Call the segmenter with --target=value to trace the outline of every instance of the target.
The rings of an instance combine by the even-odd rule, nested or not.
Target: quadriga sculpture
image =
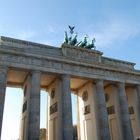
[[[77,39],[78,34],[73,32],[75,31],[74,30],[75,26],[69,26],[71,25],[68,26],[70,30],[70,37],[68,37],[67,31],[65,31],[64,38],[64,43],[77,47],[86,48],[86,49],[90,49],[94,48],[95,50],[95,44],[94,46],[95,40],[95,39],[94,37],[90,43],[89,43],[87,39],[88,38],[87,34],[84,38],[83,41],[78,42]]]

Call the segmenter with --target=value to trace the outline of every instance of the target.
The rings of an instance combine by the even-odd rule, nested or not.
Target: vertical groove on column
[[[73,140],[73,133],[72,118],[72,111],[71,98],[70,83],[70,76],[68,75],[63,75],[62,78],[62,109],[63,107],[62,112],[62,116],[63,120],[62,118],[63,123],[62,121],[63,127],[62,127],[63,129],[63,140]]]
[[[136,86],[136,90],[137,102],[138,104],[136,106],[136,113],[138,126],[138,127],[140,131],[140,85],[138,85]]]
[[[0,140],[1,138],[2,125],[3,117],[4,106],[5,98],[6,87],[7,79],[7,74],[8,68],[6,67],[1,67],[0,65]]]
[[[114,106],[115,104],[115,111],[116,119],[118,120],[116,120],[118,124],[118,127],[119,131],[118,129],[119,135],[119,140],[123,140],[122,127],[121,119],[120,114],[120,103],[119,99],[118,90],[116,85],[113,85],[114,91],[114,93],[113,93],[115,97]]]
[[[106,106],[105,96],[104,92],[104,88],[103,81],[101,80],[97,80],[96,83],[96,92],[97,102],[97,106],[96,110],[97,108],[98,118],[99,130],[99,134],[100,140],[110,140],[109,126],[108,121],[108,116]]]
[[[136,88],[137,93],[139,100],[140,98],[140,85],[137,85]]]
[[[39,140],[40,134],[40,74],[41,76],[40,72],[35,72],[37,71],[33,72],[32,73],[31,80],[31,84],[30,99],[30,103],[29,118],[29,125],[28,140]]]
[[[123,140],[131,140],[135,139],[133,138],[133,134],[131,124],[130,118],[129,117],[128,104],[125,92],[125,84],[123,83],[118,83],[118,90],[120,105],[120,112],[122,127]]]
[[[59,90],[58,94],[57,99],[58,97],[57,103],[58,101],[58,126],[57,130],[58,128],[58,133],[57,140],[62,140],[63,139],[62,136],[63,138],[62,133],[62,128],[63,130],[62,121],[62,87],[61,89],[62,85],[62,82],[60,77],[58,80],[58,82],[57,86],[59,87],[58,92]]]

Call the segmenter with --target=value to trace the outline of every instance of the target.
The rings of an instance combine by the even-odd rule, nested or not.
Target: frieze
[[[65,61],[67,62],[52,60],[46,59],[42,59],[26,56],[15,55],[9,54],[1,54],[0,57],[0,63],[7,66],[26,69],[33,69],[48,72],[54,72],[60,74],[66,73],[75,76],[81,76],[87,78],[94,78],[116,81],[122,81],[136,83],[140,83],[140,73],[136,72],[131,70],[122,72],[115,70],[109,70],[103,67],[101,68],[95,67],[97,66],[81,63],[73,62]]]

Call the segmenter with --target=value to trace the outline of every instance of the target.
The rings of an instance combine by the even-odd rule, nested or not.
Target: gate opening
[[[7,87],[6,89],[5,102],[3,118],[2,131],[2,133],[1,140],[18,140],[19,138],[20,122],[22,102],[23,94],[23,90],[20,88],[15,88]]]
[[[71,98],[72,96],[72,111],[73,125],[73,136],[74,140],[78,140],[77,131],[77,94],[76,96],[73,92]]]
[[[47,98],[48,94],[45,90],[41,90],[40,101],[40,139],[46,139],[47,137]]]

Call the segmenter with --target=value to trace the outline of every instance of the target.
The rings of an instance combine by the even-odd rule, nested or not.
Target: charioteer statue
[[[69,24],[68,28],[69,26],[70,33],[70,37],[68,37],[67,31],[65,31],[64,38],[64,43],[77,47],[89,49],[93,49],[91,48],[96,49],[94,44],[96,40],[95,39],[94,37],[91,41],[90,43],[87,39],[89,37],[86,35],[83,40],[83,41],[78,42],[77,39],[78,34],[73,32],[75,31],[74,30],[75,26],[70,26]]]

